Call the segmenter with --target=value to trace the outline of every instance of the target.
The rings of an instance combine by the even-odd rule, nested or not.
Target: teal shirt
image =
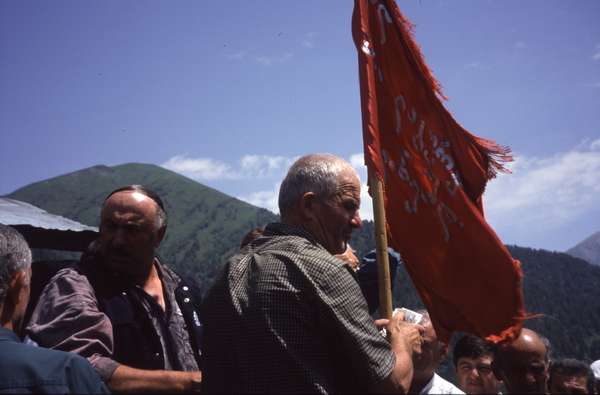
[[[21,343],[19,338],[11,331],[0,327],[0,394],[21,393],[56,393],[60,394],[75,393],[79,394],[86,393],[106,394],[110,392],[90,364],[82,357],[75,354],[32,346]]]

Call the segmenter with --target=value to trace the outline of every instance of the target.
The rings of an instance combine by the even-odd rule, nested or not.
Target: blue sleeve
[[[73,353],[71,360],[67,367],[67,380],[71,393],[108,394],[111,393],[96,371],[86,359]]]

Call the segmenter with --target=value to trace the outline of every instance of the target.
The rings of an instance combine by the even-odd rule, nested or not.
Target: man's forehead
[[[115,211],[124,211],[135,212],[143,215],[146,214],[153,214],[158,209],[158,205],[149,197],[137,191],[122,191],[114,194],[105,201],[102,212],[103,215]]]
[[[356,172],[352,169],[346,169],[339,173],[338,180],[338,193],[347,194],[352,194],[356,193],[360,195],[360,181]]]
[[[470,357],[462,357],[458,359],[458,364],[464,363],[468,363],[474,365],[491,365],[492,361],[492,356],[490,355],[483,355],[474,358]]]

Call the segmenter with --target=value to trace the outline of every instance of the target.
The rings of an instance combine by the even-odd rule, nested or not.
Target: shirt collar
[[[5,328],[0,327],[0,341],[7,341],[20,343],[21,342],[18,336],[12,331]]]
[[[311,243],[316,244],[322,247],[317,241],[313,235],[306,230],[300,227],[296,226],[289,225],[284,223],[269,223],[265,228],[264,235],[269,236],[273,235],[290,236],[296,236],[304,238],[311,242]]]
[[[434,373],[432,377],[428,383],[424,386],[420,392],[420,394],[426,394],[430,391],[433,386],[436,377],[436,373]]]

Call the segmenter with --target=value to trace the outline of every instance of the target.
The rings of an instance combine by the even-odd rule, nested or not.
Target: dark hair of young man
[[[475,359],[485,355],[493,355],[494,351],[494,347],[492,343],[471,334],[467,334],[460,338],[453,349],[453,363],[456,368],[459,359],[465,357]]]
[[[594,380],[591,368],[585,363],[579,360],[570,358],[563,359],[552,361],[549,368],[549,381],[548,379],[549,386],[551,386],[554,378],[558,375],[570,377],[585,377],[587,381],[586,381],[588,393],[593,393],[593,384]]]

